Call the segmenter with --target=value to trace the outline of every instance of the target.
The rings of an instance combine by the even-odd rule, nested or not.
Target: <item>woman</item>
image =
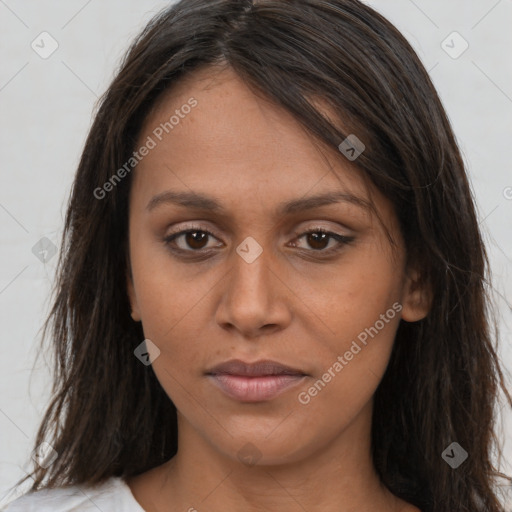
[[[218,511],[223,510],[378,510],[382,512],[505,512],[496,494],[496,472],[490,456],[494,439],[493,416],[498,389],[506,390],[486,315],[486,258],[464,166],[447,117],[426,71],[405,38],[374,10],[354,0],[298,1],[183,0],[153,19],[132,46],[103,100],[88,138],[76,176],[68,210],[54,306],[48,322],[56,351],[55,394],[38,433],[32,491],[7,507],[7,511],[30,510]]]

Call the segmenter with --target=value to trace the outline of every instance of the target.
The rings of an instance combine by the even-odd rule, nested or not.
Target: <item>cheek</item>
[[[162,341],[170,337],[175,338],[175,332],[183,329],[185,325],[193,331],[196,324],[189,317],[197,315],[196,311],[202,307],[202,302],[215,284],[219,272],[206,272],[197,266],[180,263],[176,261],[165,247],[164,243],[157,240],[155,235],[151,236],[146,232],[139,234],[134,228],[134,234],[131,240],[131,262],[137,302],[141,316],[146,337]]]
[[[348,392],[351,402],[360,406],[371,397],[379,383],[388,364],[400,318],[402,273],[398,263],[377,247],[368,246],[366,251],[360,251],[353,257],[347,257],[339,267],[321,283],[311,274],[308,286],[308,296],[312,301],[312,308],[320,319],[311,323],[309,336],[317,341],[316,357],[320,368],[320,382],[305,398],[305,402],[317,394],[324,394],[323,403],[332,393],[335,400],[343,399]]]
[[[207,347],[209,340],[207,333],[211,328],[212,317],[210,296],[218,279],[215,272],[197,276],[193,276],[183,271],[184,266],[172,262],[171,258],[165,255],[155,257],[142,258],[137,262],[133,262],[135,285],[145,339],[150,339],[160,349],[160,355],[153,363],[154,371],[166,392],[174,400],[180,401],[176,395],[182,387],[190,389],[190,380],[199,376],[204,367],[204,359],[206,353],[211,357],[218,348],[211,346]],[[185,395],[183,402],[188,403]]]
[[[321,352],[320,370],[297,394],[296,398],[306,429],[308,420],[312,417],[321,419],[324,434],[330,431],[333,435],[348,426],[370,402],[386,370],[392,350],[394,339],[399,322],[399,317],[391,306],[384,313],[387,323],[379,318],[380,312],[372,316],[367,311],[364,317],[372,320],[361,321],[349,316],[345,318],[345,332],[340,320],[339,326],[340,336],[332,338],[327,343],[324,337],[324,347],[328,344],[328,349]],[[350,331],[357,334],[351,336],[345,333]]]
[[[381,250],[380,246],[368,244],[348,253],[339,263],[326,270],[319,266],[297,276],[296,289],[300,291],[304,304],[308,306],[318,319],[311,324],[329,331],[331,337],[343,343],[355,338],[364,330],[373,326],[392,306],[396,302],[400,302],[402,294],[403,273],[399,262],[393,261],[389,254]],[[386,326],[399,315],[393,309],[386,319]]]

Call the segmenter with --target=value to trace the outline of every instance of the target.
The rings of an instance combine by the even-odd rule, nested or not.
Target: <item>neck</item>
[[[311,454],[298,453],[285,462],[262,465],[257,462],[253,465],[247,465],[213,447],[195,430],[179,418],[179,448],[177,454],[167,463],[158,468],[160,473],[153,500],[158,510],[177,510],[218,512],[228,510],[236,512],[253,512],[278,510],[282,512],[295,512],[299,510],[322,510],[326,512],[359,512],[374,510],[385,512],[415,510],[391,494],[381,483],[373,466],[370,449],[371,406],[370,402],[333,443],[314,449]]]

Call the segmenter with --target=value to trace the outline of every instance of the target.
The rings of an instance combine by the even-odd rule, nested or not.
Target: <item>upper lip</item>
[[[207,371],[207,375],[213,375],[224,374],[244,376],[258,376],[281,375],[306,375],[304,371],[270,360],[262,360],[251,363],[248,363],[237,359],[233,359],[219,364]]]

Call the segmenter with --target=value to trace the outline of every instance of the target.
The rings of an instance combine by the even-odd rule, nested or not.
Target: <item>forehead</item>
[[[362,172],[337,151],[320,143],[305,130],[289,112],[255,93],[230,69],[217,69],[207,68],[188,76],[160,98],[143,125],[137,148],[150,138],[156,144],[138,164],[135,171],[133,193],[146,199],[168,188],[213,193],[233,204],[237,201],[247,208],[257,209],[290,199],[336,190],[346,192],[368,200],[368,184],[363,178]],[[190,109],[191,98],[197,103]]]

